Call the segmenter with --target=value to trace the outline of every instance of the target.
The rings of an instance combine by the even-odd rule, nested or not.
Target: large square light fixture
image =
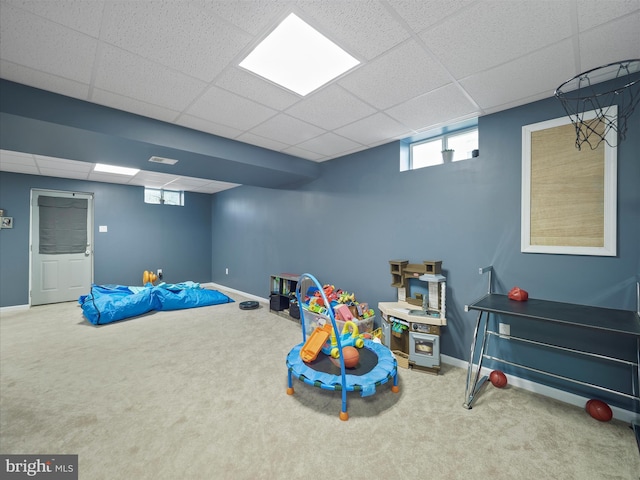
[[[306,95],[332,80],[360,63],[360,62],[316,30],[292,13],[265,38],[239,65],[244,68],[302,96]]]

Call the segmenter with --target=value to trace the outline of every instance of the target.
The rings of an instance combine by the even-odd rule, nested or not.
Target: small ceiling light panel
[[[295,15],[292,13],[279,25],[240,63],[240,67],[244,68],[302,96],[305,96],[351,69],[360,63],[359,61]]]
[[[138,169],[130,168],[98,163],[95,165],[94,170],[96,172],[100,172],[117,174],[133,176],[137,174],[140,170]]]

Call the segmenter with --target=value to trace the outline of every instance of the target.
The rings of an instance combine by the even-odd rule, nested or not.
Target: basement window
[[[180,206],[184,206],[184,191],[179,191],[150,188],[145,187],[144,194],[144,202],[151,204],[173,205]]]
[[[409,147],[409,169],[412,170],[442,164],[443,160],[442,150],[449,149],[454,150],[452,161],[457,161],[469,159],[473,157],[473,151],[478,149],[478,130],[475,126],[474,128],[454,132],[413,143]]]

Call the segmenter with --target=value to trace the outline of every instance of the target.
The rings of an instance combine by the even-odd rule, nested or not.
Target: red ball
[[[591,399],[586,403],[585,410],[595,419],[599,421],[606,422],[610,421],[612,419],[613,415],[611,408],[605,402],[595,399]]]
[[[358,349],[352,346],[347,346],[342,348],[342,353],[344,360],[345,368],[355,368],[359,361],[359,353]]]
[[[489,377],[490,382],[496,387],[498,388],[502,388],[506,386],[507,384],[507,378],[505,374],[501,371],[499,370],[495,370],[493,371],[492,371]]]

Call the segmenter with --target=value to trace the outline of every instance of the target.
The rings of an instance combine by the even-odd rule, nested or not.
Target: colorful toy
[[[143,285],[146,285],[147,283],[151,283],[153,284],[158,278],[156,274],[150,271],[145,270],[143,273]]]
[[[402,335],[403,331],[408,330],[407,326],[398,322],[393,322],[391,329],[393,335],[399,338],[403,336]]]
[[[364,310],[362,313],[362,317],[363,319],[367,319],[375,316],[375,311],[372,309],[367,309],[369,310]]]
[[[328,285],[323,285],[322,291],[324,294],[327,300],[331,303],[337,301],[339,297],[338,291],[335,290],[335,286],[326,284]],[[314,294],[317,297],[321,297],[320,291],[316,290]]]
[[[356,324],[352,321],[347,321],[344,326],[342,333],[340,336],[340,340],[343,351],[346,346],[354,346],[361,349],[364,344],[364,339],[363,335],[360,335]],[[322,349],[323,353],[334,358],[339,358],[340,355],[335,334],[335,332],[332,332],[330,341],[326,342]]]
[[[328,324],[321,327],[316,327],[314,331],[309,337],[300,351],[300,355],[303,361],[308,363],[314,361],[332,333],[334,329]]]
[[[341,304],[335,307],[334,308],[334,312],[336,315],[336,319],[343,321],[352,321],[354,318],[350,310],[347,305]]]
[[[585,409],[590,416],[599,421],[606,422],[610,421],[612,419],[613,415],[612,411],[608,404],[600,400],[594,399],[590,399],[586,404]]]
[[[355,303],[355,294],[342,291],[338,299],[338,303],[343,304],[351,304]]]
[[[327,310],[325,306],[324,307],[324,302],[322,298],[318,297],[312,297],[309,301],[308,306],[308,310],[313,312],[316,313],[322,314],[326,314]]]
[[[507,379],[506,375],[501,371],[499,370],[495,370],[490,373],[489,379],[494,386],[498,388],[502,388],[506,386],[507,384]]]

